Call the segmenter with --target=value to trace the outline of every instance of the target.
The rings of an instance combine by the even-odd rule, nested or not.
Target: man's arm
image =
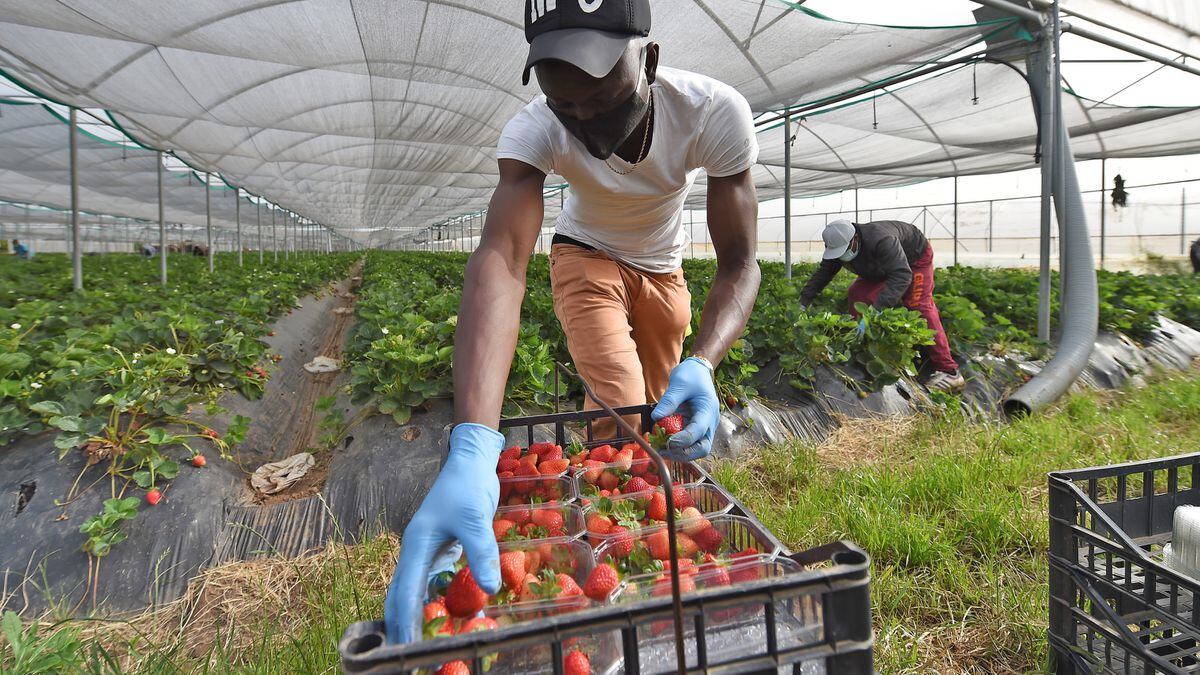
[[[883,309],[897,306],[901,304],[904,294],[908,289],[912,281],[912,272],[905,253],[898,238],[888,237],[879,241],[874,252],[875,257],[879,264],[886,272],[884,289],[879,294],[874,305],[875,309]]]
[[[542,194],[546,174],[518,160],[500,159],[499,164],[500,179],[489,206],[480,243],[467,264],[456,332],[453,374],[456,422],[474,422],[493,428],[498,427],[505,388],[519,333],[520,311],[526,287],[526,270],[544,215]]]
[[[707,200],[708,227],[717,257],[717,269],[701,318],[701,324],[692,350],[714,364],[721,360],[735,341],[742,335],[756,299],[760,283],[760,271],[755,255],[757,236],[757,197],[749,169],[735,175],[718,178],[709,177]]]
[[[840,270],[842,266],[841,260],[835,259],[823,260],[803,288],[800,295],[800,301],[802,305],[808,305],[826,288]]]

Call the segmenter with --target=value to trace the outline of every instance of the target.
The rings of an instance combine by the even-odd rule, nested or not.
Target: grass
[[[888,673],[1019,673],[1042,670],[1045,662],[1047,526],[1045,472],[1195,451],[1200,432],[1200,377],[1194,372],[1158,377],[1143,389],[1071,396],[1048,412],[1008,425],[980,425],[951,414],[928,418],[850,421],[823,445],[790,444],[765,448],[755,455],[715,464],[716,476],[789,546],[798,549],[845,537],[872,553],[878,671]],[[7,626],[17,639],[0,637],[0,673],[338,673],[336,643],[346,624],[381,616],[383,593],[395,560],[396,538],[386,535],[354,547],[332,545],[302,560],[265,559],[222,566],[197,579],[184,599],[154,613],[126,621],[78,620]],[[39,670],[35,660],[57,660]]]
[[[872,554],[878,670],[887,673],[1026,673],[1043,669],[1047,656],[1047,517],[1046,472],[1194,452],[1200,433],[1200,379],[1193,373],[1162,377],[1144,389],[1070,396],[1051,411],[1010,424],[977,425],[953,415],[906,422],[883,444],[878,437],[855,437],[853,422],[824,445],[793,444],[766,449],[753,457],[721,462],[715,468],[715,476],[791,548],[800,549],[848,537]],[[861,445],[865,461],[856,465],[845,461]],[[878,434],[878,421],[865,422]]]

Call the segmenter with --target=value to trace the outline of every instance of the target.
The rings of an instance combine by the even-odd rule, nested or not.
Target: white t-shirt
[[[733,87],[703,75],[669,68],[659,68],[653,85],[654,125],[649,153],[631,174],[619,175],[587,151],[584,145],[565,129],[547,105],[544,94],[537,97],[507,123],[497,146],[497,158],[520,160],[547,174],[556,173],[567,180],[571,190],[556,223],[555,231],[602,250],[615,259],[645,272],[664,273],[678,269],[690,237],[681,220],[686,196],[701,168],[712,178],[736,175],[756,163],[758,151],[750,105]],[[625,172],[631,166],[615,154],[607,161],[615,168]]]

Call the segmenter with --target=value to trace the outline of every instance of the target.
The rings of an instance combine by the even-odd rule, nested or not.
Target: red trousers
[[[919,258],[911,263],[912,281],[902,300],[905,307],[918,312],[926,321],[929,328],[935,332],[934,344],[923,349],[936,371],[953,372],[959,369],[951,354],[946,334],[941,322],[939,313],[932,296],[934,284],[933,263],[933,253],[931,245]],[[873,304],[884,287],[884,280],[873,280],[860,277],[851,284],[848,290],[848,299],[851,313],[857,317],[854,305],[859,302]]]

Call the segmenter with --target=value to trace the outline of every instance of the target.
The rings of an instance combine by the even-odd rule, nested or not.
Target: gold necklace
[[[651,88],[649,92],[648,117],[644,132],[642,144],[636,161],[630,163],[631,167],[625,171],[620,170],[612,166],[608,159],[605,160],[606,166],[613,172],[619,175],[628,175],[637,169],[641,162],[645,160],[647,152],[647,143],[651,127],[654,119],[653,114],[654,108],[653,91]]]

